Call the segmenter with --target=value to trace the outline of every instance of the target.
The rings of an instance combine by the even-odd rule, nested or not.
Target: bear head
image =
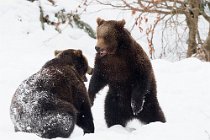
[[[74,67],[77,72],[78,72],[81,77],[85,82],[87,81],[86,74],[87,72],[90,76],[92,74],[93,68],[91,68],[88,64],[87,58],[84,56],[81,50],[68,49],[66,50],[55,50],[54,53],[55,57],[56,57],[63,60],[63,61],[67,62]]]
[[[95,48],[100,57],[106,56],[108,54],[115,54],[118,48],[121,44],[123,41],[124,32],[126,31],[124,27],[125,23],[125,20],[116,21],[114,20],[110,20],[106,21],[100,18],[97,18],[97,25],[98,23],[97,32],[97,42]]]

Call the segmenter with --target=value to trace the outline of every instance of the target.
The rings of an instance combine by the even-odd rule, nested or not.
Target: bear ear
[[[117,21],[118,26],[123,28],[125,24],[126,23],[124,19],[123,19],[119,21]]]
[[[82,56],[82,51],[80,50],[76,50],[75,49],[74,54],[79,57]]]
[[[62,52],[61,50],[55,50],[54,52],[54,56],[56,56]]]
[[[103,24],[104,21],[106,21],[98,17],[96,21],[99,27],[102,23]]]

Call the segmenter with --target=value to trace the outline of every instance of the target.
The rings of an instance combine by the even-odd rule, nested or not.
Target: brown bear
[[[166,121],[163,113],[159,105],[157,98],[156,83],[154,74],[152,66],[148,57],[141,47],[132,37],[128,30],[124,28],[125,22],[124,20],[120,21],[108,20],[108,21],[98,18],[97,21],[98,26],[97,29],[97,43],[95,47],[96,51],[95,64],[92,76],[90,82],[88,92],[92,105],[96,95],[104,86],[108,85],[109,89],[105,99],[105,119],[108,127],[118,124],[125,126],[129,120],[135,118],[146,124],[151,122],[158,121],[164,122]]]
[[[15,93],[12,100],[10,110],[10,114],[12,121],[14,125],[15,131],[20,131],[25,132],[34,133],[41,137],[46,138],[65,137],[69,137],[73,130],[75,125],[76,124],[84,130],[84,133],[94,133],[94,126],[93,119],[90,107],[91,107],[90,101],[84,82],[86,73],[91,73],[91,69],[88,65],[87,59],[86,59],[81,50],[68,49],[63,51],[55,51],[56,57],[45,64],[41,69],[41,70],[31,76],[20,84]]]

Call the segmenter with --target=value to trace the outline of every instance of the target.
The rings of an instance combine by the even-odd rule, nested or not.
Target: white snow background
[[[194,58],[189,58],[174,63],[164,60],[152,60],[154,71],[156,76],[158,96],[159,101],[167,119],[166,123],[157,122],[144,125],[136,120],[129,122],[126,128],[117,125],[107,129],[104,118],[104,98],[108,88],[104,88],[98,95],[92,108],[95,126],[95,133],[83,135],[83,131],[78,127],[75,128],[70,138],[67,139],[78,140],[152,140],[210,140],[210,63],[200,61]],[[36,2],[32,3],[25,0],[0,0],[0,87],[0,139],[3,140],[13,139],[18,140],[26,140],[30,139],[37,140],[41,138],[33,134],[19,132],[15,134],[9,114],[9,109],[12,97],[16,89],[21,82],[28,77],[39,70],[44,63],[53,58],[53,52],[57,49],[66,49],[68,48],[81,49],[88,59],[91,66],[93,66],[95,52],[94,47],[96,41],[92,39],[85,33],[78,29],[64,28],[62,34],[57,33],[52,26],[46,26],[46,30],[42,31],[39,20],[39,8]],[[83,15],[83,18],[96,28],[95,20],[97,16],[108,19],[121,19],[121,15],[112,13],[110,10],[108,13],[96,13]],[[72,0],[72,6],[77,5],[77,2]],[[61,3],[65,1],[66,0],[60,0]],[[55,138],[59,140],[64,138]],[[67,4],[63,3],[64,7]],[[88,88],[88,83],[85,84]]]

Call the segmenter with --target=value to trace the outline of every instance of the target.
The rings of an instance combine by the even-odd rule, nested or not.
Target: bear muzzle
[[[93,74],[93,67],[92,69],[89,65],[86,73],[88,74],[91,75]],[[82,78],[83,82],[87,82],[88,80],[86,76],[87,75],[83,75]]]
[[[101,49],[100,47],[96,46],[95,48],[98,54],[99,52],[100,56],[101,57],[106,56],[108,53],[106,49]]]
[[[88,65],[87,74],[92,75],[93,73],[93,68],[92,68],[89,66]]]

